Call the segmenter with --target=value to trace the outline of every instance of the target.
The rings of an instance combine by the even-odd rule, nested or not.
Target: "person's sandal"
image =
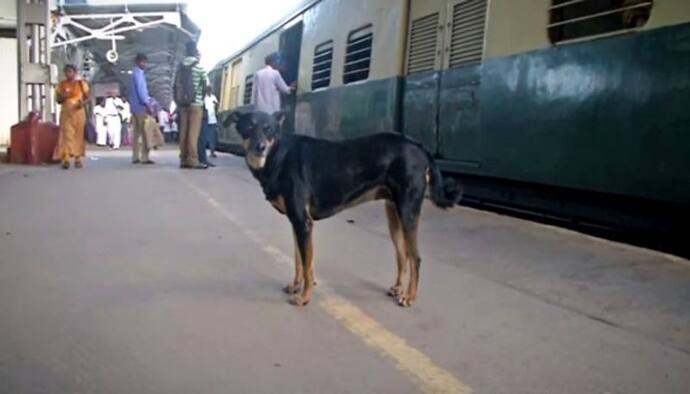
[[[143,161],[142,164],[146,165],[150,165],[155,164],[155,162],[151,160],[145,160],[147,161]]]
[[[62,162],[62,169],[67,170],[70,168],[70,162],[65,160],[65,161]]]
[[[75,168],[79,169],[83,168],[83,165],[81,161],[75,161]]]

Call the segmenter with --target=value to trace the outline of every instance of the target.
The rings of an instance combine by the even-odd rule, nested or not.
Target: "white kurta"
[[[106,99],[105,108],[105,118],[108,136],[110,140],[111,144],[114,149],[119,149],[121,142],[121,138],[122,124],[120,116],[120,108],[122,108],[123,104],[122,100],[118,98],[111,98]]]
[[[253,81],[252,103],[257,111],[261,111],[270,114],[280,111],[281,105],[280,93],[289,94],[291,91],[278,71],[268,65],[255,73]]]
[[[102,146],[106,145],[107,141],[107,130],[105,124],[105,108],[101,105],[95,105],[93,112],[95,125],[95,129],[97,136],[97,145]]]
[[[158,120],[159,126],[163,128],[163,133],[168,133],[172,132],[170,124],[170,118],[168,114],[165,110],[161,109],[158,114]]]

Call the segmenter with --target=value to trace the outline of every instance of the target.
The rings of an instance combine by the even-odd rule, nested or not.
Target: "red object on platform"
[[[39,113],[33,112],[28,115],[26,119],[13,126],[11,130],[10,153],[10,162],[16,164],[30,164],[34,165],[54,162],[53,157],[53,153],[58,142],[59,130],[58,126],[51,122],[41,122]]]

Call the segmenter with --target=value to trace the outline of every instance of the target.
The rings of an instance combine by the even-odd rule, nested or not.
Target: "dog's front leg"
[[[301,306],[308,304],[311,298],[314,284],[313,259],[313,240],[312,236],[313,230],[313,221],[305,210],[292,210],[289,214],[296,240],[296,248],[301,261],[302,287],[302,293],[294,295],[290,300],[294,305]],[[300,271],[296,269],[296,275]]]
[[[303,271],[302,260],[300,250],[298,244],[298,239],[296,234],[293,230],[294,246],[294,252],[295,272],[293,281],[284,288],[284,291],[288,294],[296,294],[301,290],[303,281]]]

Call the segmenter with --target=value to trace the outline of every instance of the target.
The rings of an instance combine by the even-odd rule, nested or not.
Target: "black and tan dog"
[[[364,202],[379,199],[385,200],[390,235],[395,246],[398,270],[396,279],[388,294],[396,298],[400,305],[409,306],[415,301],[419,277],[420,259],[417,242],[417,232],[422,203],[429,184],[432,203],[441,208],[450,208],[460,199],[460,189],[448,180],[444,185],[441,174],[432,157],[416,142],[399,134],[386,133],[338,142],[327,141],[304,136],[279,133],[284,116],[279,113],[272,115],[259,112],[245,113],[235,111],[223,119],[226,126],[234,123],[243,141],[246,161],[254,177],[260,182],[267,200],[281,213],[286,215],[292,224],[295,244],[295,280],[284,289],[292,295],[291,302],[299,306],[306,305],[311,299],[314,281],[313,254],[313,233],[314,221],[327,218],[345,209]],[[403,281],[409,266],[409,286],[404,290]]]

